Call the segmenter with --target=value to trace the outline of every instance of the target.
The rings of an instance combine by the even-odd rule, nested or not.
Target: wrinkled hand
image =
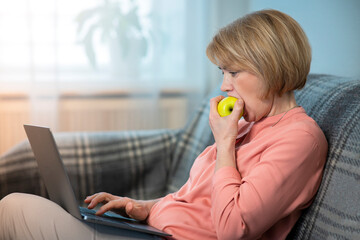
[[[209,120],[210,126],[214,136],[215,141],[218,146],[224,143],[231,143],[235,142],[238,132],[238,125],[239,117],[244,107],[244,102],[240,97],[236,102],[232,112],[229,116],[221,117],[217,111],[217,106],[220,101],[225,97],[223,96],[218,96],[210,99],[210,109]]]
[[[87,197],[84,201],[88,206],[89,209],[93,209],[95,207],[99,204],[104,204],[100,208],[96,213],[96,215],[101,215],[108,211],[113,211],[121,215],[142,221],[147,219],[151,208],[155,202],[134,200],[126,197],[121,197],[110,194],[105,192],[101,192]]]

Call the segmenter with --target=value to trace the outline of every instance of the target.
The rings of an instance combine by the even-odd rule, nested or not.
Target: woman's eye
[[[229,74],[233,77],[235,77],[237,75],[238,71],[236,72],[232,71],[228,71]],[[219,67],[219,68],[221,71],[222,75],[224,75],[224,70],[223,69]]]
[[[238,72],[229,72],[233,78],[234,77],[236,76]]]

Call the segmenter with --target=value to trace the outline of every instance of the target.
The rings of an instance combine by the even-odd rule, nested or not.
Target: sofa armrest
[[[165,130],[137,131],[105,132],[63,133],[55,133],[55,140],[58,146],[61,157],[66,168],[77,199],[81,202],[88,195],[101,191],[105,191],[118,195],[141,199],[155,198],[164,194],[168,178],[168,174],[172,159],[173,150],[180,130]],[[31,193],[47,197],[44,185],[39,176],[35,159],[29,145],[28,141],[24,141],[13,148],[0,158],[0,198],[12,192],[22,192]]]

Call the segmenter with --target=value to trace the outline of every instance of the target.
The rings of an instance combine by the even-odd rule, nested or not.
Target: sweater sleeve
[[[225,167],[220,169],[214,174],[211,201],[212,199],[212,210],[211,208],[212,219],[217,233],[218,239],[255,239],[260,238],[262,234],[279,221],[294,212],[308,206],[316,192],[321,180],[322,171],[326,156],[326,150],[320,149],[327,146],[318,145],[318,141],[312,134],[302,131],[288,133],[286,137],[278,138],[274,143],[269,146],[264,147],[260,159],[242,179],[238,170],[232,167]]]

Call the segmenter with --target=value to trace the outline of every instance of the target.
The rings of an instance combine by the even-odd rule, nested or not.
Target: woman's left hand
[[[225,145],[230,144],[234,144],[238,133],[238,125],[239,117],[244,107],[244,102],[240,97],[236,102],[232,112],[230,115],[223,117],[220,116],[217,110],[218,103],[225,97],[223,96],[218,96],[210,99],[210,109],[209,120],[210,126],[214,136],[215,141],[218,147],[220,147],[225,144]]]

